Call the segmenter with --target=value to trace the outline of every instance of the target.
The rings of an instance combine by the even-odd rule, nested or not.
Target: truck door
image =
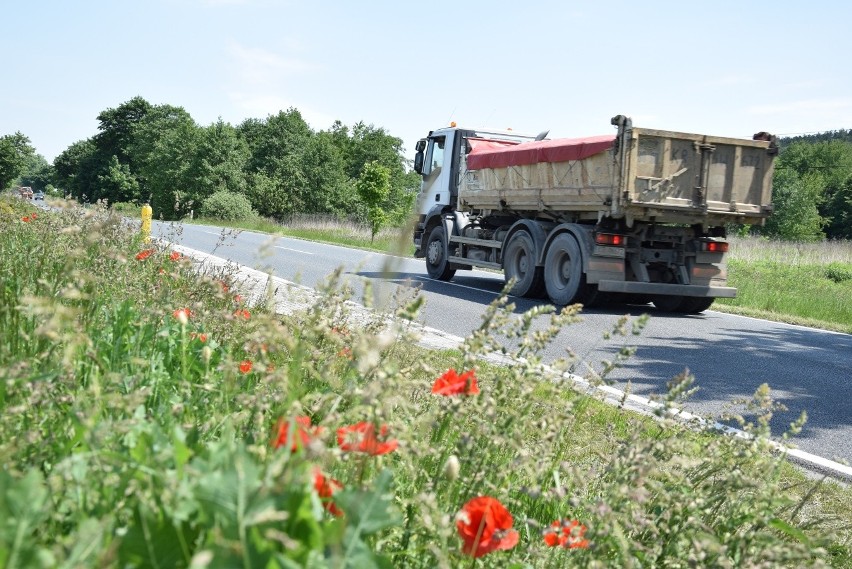
[[[418,195],[418,213],[425,216],[437,205],[448,205],[452,203],[451,177],[452,151],[454,145],[455,131],[435,132],[429,137],[422,172],[422,179],[420,191]]]

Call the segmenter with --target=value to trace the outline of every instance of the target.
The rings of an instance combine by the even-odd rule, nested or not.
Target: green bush
[[[825,277],[837,283],[848,281],[852,281],[852,264],[837,262],[832,262],[825,267]]]
[[[120,215],[140,217],[141,215],[141,205],[131,202],[116,202],[111,205],[111,209]]]
[[[217,191],[203,201],[200,214],[204,217],[217,219],[225,221],[237,221],[250,219],[256,216],[250,202],[244,195],[226,191]]]

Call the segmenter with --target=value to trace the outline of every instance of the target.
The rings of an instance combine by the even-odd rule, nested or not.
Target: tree
[[[238,136],[236,129],[228,123],[224,123],[220,118],[216,123],[201,129],[195,159],[194,172],[197,185],[195,189],[196,199],[201,200],[220,190],[240,194],[244,193],[246,186],[244,167],[249,157],[248,146],[245,140]]]
[[[136,130],[153,108],[144,98],[137,96],[114,109],[110,108],[102,112],[97,116],[99,133],[93,138],[100,155],[107,157],[116,156],[118,161],[134,169],[132,154],[130,150],[135,140]]]
[[[123,202],[129,202],[136,199],[139,192],[139,183],[137,179],[130,170],[129,166],[125,163],[120,163],[117,157],[113,154],[110,158],[104,170],[97,177],[100,196],[110,196],[107,198],[110,203]]]
[[[20,184],[23,186],[28,186],[32,187],[34,191],[46,191],[48,186],[51,185],[54,179],[54,173],[53,168],[41,154],[33,154],[28,161],[23,171],[20,176]]]
[[[789,170],[778,170],[773,181],[773,200],[774,212],[766,221],[763,232],[770,236],[786,240],[805,241],[813,241],[822,239],[824,221],[818,210],[823,188],[819,176],[810,174],[803,176]]]
[[[145,147],[138,149],[141,163],[138,170],[144,181],[147,194],[143,194],[143,199],[149,202],[153,209],[155,218],[178,219],[189,214],[198,198],[196,194],[195,164],[201,136],[200,129],[187,114],[164,121],[157,120],[147,123],[140,130],[139,144]]]
[[[246,193],[254,208],[259,214],[280,219],[294,213],[305,211],[305,193],[308,182],[302,167],[302,158],[313,133],[296,108],[291,108],[263,120],[251,119],[244,122],[236,129],[248,144],[249,157],[244,168],[249,182]]]
[[[796,142],[786,146],[777,159],[775,176],[773,180],[773,203],[776,211],[767,221],[766,232],[787,239],[844,238],[852,232],[848,222],[852,217],[852,204],[847,188],[852,182],[852,143],[841,140],[821,140],[815,143],[805,142]]]
[[[90,188],[94,188],[97,181],[95,167],[96,155],[97,151],[94,142],[90,139],[74,142],[54,160],[55,184],[63,188],[67,195],[84,202],[87,198]]]
[[[382,207],[386,214],[387,222],[395,225],[402,223],[410,216],[420,179],[416,173],[407,169],[408,160],[404,157],[402,139],[389,135],[383,128],[358,122],[350,130],[337,120],[327,133],[331,141],[338,149],[344,161],[347,175],[353,180],[357,180],[366,164],[375,162],[387,168],[390,176],[389,181],[390,187],[388,195]]]
[[[30,144],[30,139],[19,132],[12,135],[7,135],[0,137],[0,190],[7,189],[24,171],[31,158],[35,156],[35,150]]]
[[[374,161],[366,164],[362,170],[361,175],[356,183],[356,190],[359,197],[366,206],[368,211],[367,215],[371,231],[371,243],[375,236],[387,220],[387,214],[382,206],[387,200],[390,190],[390,170]]]
[[[356,208],[357,196],[351,191],[351,187],[345,174],[343,158],[327,132],[320,132],[310,137],[306,143],[300,158],[300,165],[304,178],[302,205],[304,213],[330,213],[342,216],[350,215]]]

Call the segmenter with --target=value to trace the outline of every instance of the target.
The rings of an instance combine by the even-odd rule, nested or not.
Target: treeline
[[[401,140],[374,126],[358,123],[350,128],[336,121],[328,130],[314,132],[294,108],[263,119],[249,119],[234,127],[221,121],[200,127],[182,107],[150,104],[139,96],[115,108],[104,110],[98,117],[98,134],[69,146],[51,165],[35,153],[23,133],[0,137],[0,189],[8,188],[14,181],[50,192],[53,185],[82,202],[151,202],[157,218],[178,219],[193,214],[248,211],[279,220],[295,213],[316,213],[343,216],[370,224],[402,222],[410,212],[420,177],[407,169]],[[773,214],[762,227],[733,227],[735,231],[788,240],[852,239],[852,129],[781,139],[773,184]]]
[[[801,142],[813,144],[816,143],[833,141],[838,140],[852,143],[852,130],[843,129],[838,130],[800,135],[793,136],[781,137],[778,139],[779,145],[782,150],[788,146]]]
[[[53,184],[81,202],[150,202],[156,218],[179,219],[193,214],[222,212],[218,204],[240,204],[239,200],[223,199],[223,195],[243,197],[257,214],[279,220],[296,213],[327,214],[367,221],[371,207],[379,206],[390,223],[402,222],[410,212],[419,181],[418,175],[407,171],[401,140],[374,126],[358,123],[350,128],[337,121],[327,130],[313,131],[297,110],[292,108],[264,119],[248,119],[235,127],[220,120],[208,126],[199,126],[183,108],[169,105],[152,105],[140,96],[99,114],[98,134],[74,144],[59,155],[53,163]],[[381,204],[366,204],[355,189],[368,164],[384,173],[387,184]]]
[[[773,180],[773,200],[774,212],[758,232],[766,236],[788,240],[811,241],[826,239],[852,239],[852,131],[839,130],[832,132],[780,140],[781,151],[775,162],[775,174]]]

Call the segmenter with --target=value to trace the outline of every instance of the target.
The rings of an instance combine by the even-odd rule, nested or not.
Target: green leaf
[[[33,538],[33,534],[41,521],[47,516],[47,500],[48,494],[41,472],[37,470],[31,470],[22,479],[16,479],[4,470],[0,472],[0,564],[7,569],[22,567],[34,567],[43,566],[50,561],[43,550]]]
[[[194,543],[195,535],[182,524],[178,523],[177,526],[164,516],[150,511],[140,504],[135,510],[133,522],[119,544],[119,558],[124,566],[163,568],[172,567],[185,567],[189,561],[188,544]]]
[[[770,526],[777,530],[782,532],[788,536],[804,544],[810,544],[810,540],[806,534],[801,530],[778,518],[773,518],[769,523]]]
[[[348,521],[348,528],[354,528],[357,537],[374,534],[379,531],[399,524],[401,519],[400,515],[393,505],[393,495],[390,490],[392,475],[389,470],[383,470],[375,482],[373,489],[363,490],[346,490],[335,494],[335,500],[345,513]]]
[[[393,495],[390,491],[392,475],[389,470],[383,470],[375,482],[373,488],[366,490],[347,490],[335,494],[335,500],[345,513],[345,517],[342,521],[345,525],[343,536],[343,562],[346,567],[369,568],[393,567],[387,559],[374,553],[363,539],[384,529],[400,524],[401,517],[392,504]]]
[[[96,566],[95,560],[103,553],[104,547],[104,528],[99,521],[93,518],[87,518],[80,523],[77,529],[71,537],[73,538],[73,546],[67,557],[59,567],[62,569],[75,569],[79,567],[90,566]]]

